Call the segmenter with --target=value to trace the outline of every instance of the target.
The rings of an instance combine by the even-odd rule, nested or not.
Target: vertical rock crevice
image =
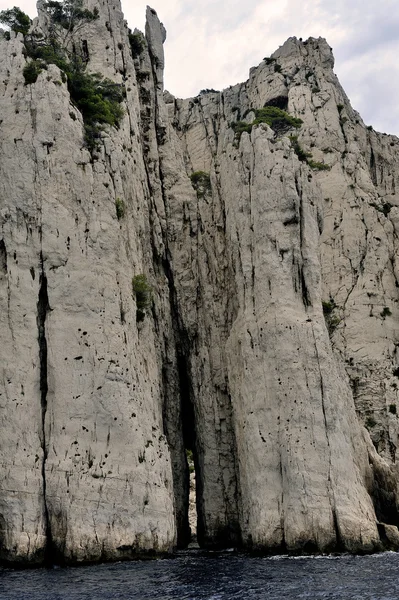
[[[37,306],[37,320],[39,353],[40,375],[41,426],[41,433],[40,437],[42,450],[42,482],[43,504],[46,540],[44,552],[44,560],[48,565],[51,561],[52,541],[52,534],[46,494],[46,464],[48,453],[48,442],[46,434],[47,399],[48,389],[48,349],[46,335],[46,320],[50,308],[49,304],[47,278],[43,266],[43,259],[41,256],[41,273],[39,283],[39,292]]]
[[[192,450],[197,472],[196,445],[196,431],[194,414],[192,402],[192,385],[189,373],[188,359],[190,352],[187,334],[184,331],[179,314],[177,297],[172,270],[168,259],[164,259],[163,268],[168,281],[169,289],[169,300],[175,348],[175,354],[177,377],[177,397],[171,398],[167,388],[171,385],[167,363],[163,367],[165,396],[163,416],[164,422],[164,428],[171,454],[174,488],[177,534],[177,547],[184,548],[189,544],[191,538],[188,513],[189,509],[189,469],[185,450]]]
[[[0,240],[0,274],[2,274],[6,275],[7,273],[7,254],[6,247],[4,241],[5,240]]]

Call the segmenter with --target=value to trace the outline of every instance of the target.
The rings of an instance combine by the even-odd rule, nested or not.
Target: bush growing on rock
[[[44,3],[44,8],[50,17],[52,22],[69,31],[77,30],[87,23],[96,20],[99,16],[99,12],[96,7],[91,11],[87,9],[83,8],[83,0],[65,0],[61,2],[49,0]]]
[[[47,39],[37,40],[34,35],[25,38],[25,51],[27,56],[34,60],[24,68],[24,75],[26,84],[34,83],[40,71],[47,64],[54,64],[62,71],[63,79],[67,84],[72,101],[81,113],[83,118],[85,130],[84,141],[90,152],[97,149],[101,140],[101,135],[105,125],[118,127],[124,113],[121,103],[125,95],[125,91],[123,86],[103,77],[100,73],[87,73],[86,68],[86,58],[78,55],[75,51],[71,52],[68,48],[67,38],[70,33],[79,29],[98,18],[98,10],[89,11],[82,6],[82,0],[68,0],[64,2],[50,1],[45,3],[44,7],[49,15],[51,24],[50,28],[51,34]]]
[[[253,126],[262,123],[267,123],[270,127],[276,131],[287,130],[291,128],[300,128],[303,122],[300,118],[297,118],[290,115],[285,111],[275,106],[267,106],[263,108],[255,110],[255,119],[253,122]]]
[[[239,143],[242,133],[246,132],[251,133],[253,127],[262,123],[265,123],[271,127],[275,132],[280,134],[288,131],[293,128],[300,128],[303,122],[301,119],[291,116],[285,111],[275,106],[267,106],[263,108],[254,110],[255,118],[250,124],[243,121],[236,122],[231,123],[231,127],[235,130],[235,141]]]
[[[117,219],[119,220],[123,218],[125,214],[125,205],[124,201],[119,198],[116,198],[115,203]]]
[[[338,308],[334,300],[331,297],[329,301],[323,301],[322,304],[323,312],[328,332],[331,337],[338,326],[340,324],[341,320],[337,315],[333,314],[334,310]]]
[[[42,5],[50,18],[50,34],[47,39],[38,40],[36,35],[28,35],[31,19],[17,7],[0,12],[0,22],[9,26],[13,31],[24,33],[25,55],[33,60],[27,63],[23,71],[26,85],[35,83],[40,72],[49,64],[55,64],[62,72],[63,81],[67,81],[68,90],[72,101],[82,114],[85,128],[84,140],[88,149],[92,152],[99,146],[101,135],[105,125],[118,127],[124,113],[120,104],[124,98],[124,87],[98,74],[87,73],[85,69],[86,58],[78,55],[75,50],[69,51],[68,40],[70,34],[79,30],[89,23],[97,19],[99,15],[98,9],[89,10],[83,7],[83,0],[67,0],[60,2],[53,0],[49,0]]]
[[[211,184],[210,175],[203,171],[197,171],[192,173],[190,177],[191,182],[193,186],[197,193],[197,197],[204,197],[206,193],[211,191]]]
[[[99,10],[95,8],[91,11],[83,7],[83,0],[65,0],[62,2],[52,0],[48,0],[43,6],[47,13],[50,19],[50,24],[51,37],[58,40],[65,49],[72,34],[78,32],[89,23],[99,18]]]
[[[129,41],[133,59],[140,56],[144,50],[146,46],[146,42],[144,37],[141,32],[133,33],[129,29]]]
[[[382,213],[387,217],[393,207],[393,205],[392,204],[388,202],[384,202],[381,206],[373,202],[372,202],[369,204],[377,210],[377,211]]]
[[[328,164],[312,160],[313,159],[309,159],[307,162],[307,163],[310,167],[311,168],[315,170],[330,170],[331,167]]]
[[[132,282],[132,286],[136,301],[136,319],[138,323],[144,320],[146,314],[146,310],[150,309],[152,302],[152,288],[148,283],[145,274],[140,274],[133,277]]]
[[[205,88],[200,90],[199,95],[203,95],[211,93],[219,93],[218,90],[216,90],[212,88]]]
[[[298,158],[301,162],[307,162],[309,158],[313,155],[309,152],[304,151],[302,147],[300,145],[298,140],[298,136],[290,136],[290,138],[291,144]]]
[[[38,76],[43,69],[43,62],[38,60],[34,60],[27,63],[23,70],[23,74],[25,81],[25,85],[29,85],[35,83],[37,80]]]
[[[328,164],[320,162],[314,161],[311,153],[304,150],[300,145],[298,140],[298,136],[290,136],[290,140],[293,148],[298,158],[302,162],[306,162],[311,169],[316,170],[329,170],[332,168]]]

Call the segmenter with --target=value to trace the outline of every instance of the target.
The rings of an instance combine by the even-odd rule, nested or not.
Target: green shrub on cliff
[[[292,147],[294,150],[298,158],[301,162],[307,162],[310,157],[311,159],[312,155],[312,154],[303,150],[303,149],[300,145],[298,140],[298,136],[290,136],[289,138],[291,142]]]
[[[34,60],[27,63],[23,70],[23,74],[25,81],[25,85],[29,85],[35,83],[37,80],[38,76],[43,69],[43,61]]]
[[[150,309],[152,302],[152,288],[148,283],[145,274],[140,274],[133,277],[132,282],[132,286],[133,292],[135,296],[136,302],[136,319],[138,323],[144,320],[146,314],[146,310]]]
[[[87,73],[86,68],[87,56],[78,53],[75,48],[71,51],[68,37],[99,17],[98,9],[89,10],[83,7],[83,0],[66,0],[62,2],[50,0],[42,4],[49,18],[49,36],[43,40],[34,35],[27,35],[31,22],[28,16],[16,7],[0,12],[0,22],[9,25],[13,31],[25,33],[25,55],[33,60],[27,63],[23,71],[26,85],[34,83],[42,69],[49,64],[55,64],[62,72],[62,78],[67,84],[71,100],[81,113],[83,118],[85,129],[84,139],[87,147],[92,152],[97,148],[105,125],[118,127],[124,113],[121,106],[125,93],[124,87],[97,73]]]
[[[281,134],[293,128],[300,128],[303,122],[301,119],[289,115],[286,111],[274,106],[267,106],[263,108],[254,110],[255,118],[250,124],[243,121],[230,123],[235,133],[235,140],[238,144],[243,132],[251,133],[253,127],[262,123],[266,123],[268,125],[277,133]]]
[[[91,152],[95,150],[99,144],[104,125],[118,127],[124,113],[121,103],[124,97],[124,87],[97,73],[88,73],[83,62],[77,56],[70,60],[64,55],[60,46],[54,43],[36,47],[29,45],[29,56],[35,59],[24,68],[25,83],[33,83],[41,69],[47,64],[55,64],[64,74],[72,101],[81,113],[84,121],[85,131],[85,143]]]
[[[192,173],[190,177],[191,182],[194,189],[196,190],[198,198],[204,198],[206,194],[212,191],[210,176],[209,174],[203,171],[197,171]]]
[[[141,55],[144,50],[146,46],[146,40],[141,32],[132,33],[130,29],[128,34],[130,46],[133,58],[136,58]]]
[[[298,140],[298,136],[290,136],[289,138],[291,142],[292,147],[294,150],[298,158],[302,162],[306,162],[311,169],[316,170],[329,170],[332,168],[328,164],[320,162],[314,161],[311,153],[304,150],[301,146]]]
[[[276,131],[280,131],[281,129],[300,128],[303,123],[301,119],[291,116],[285,111],[275,106],[267,106],[263,108],[255,110],[255,119],[252,124],[255,125],[262,123],[267,123],[270,127]]]
[[[125,202],[121,199],[118,196],[115,201],[115,205],[117,218],[118,220],[122,219],[125,215]]]
[[[312,168],[314,170],[330,170],[331,168],[328,164],[312,160],[313,159],[309,159],[307,162],[311,169]]]
[[[338,307],[335,302],[331,297],[329,301],[323,301],[322,303],[323,313],[328,331],[328,332],[331,337],[338,326],[341,322],[340,317],[333,313]]]
[[[388,316],[392,316],[392,312],[389,307],[384,307],[380,314],[380,316],[384,319]]]
[[[49,16],[52,23],[58,25],[64,29],[71,32],[79,29],[89,22],[96,20],[99,16],[98,8],[96,7],[91,11],[83,7],[83,0],[65,0],[61,2],[50,0],[44,3],[44,8]]]

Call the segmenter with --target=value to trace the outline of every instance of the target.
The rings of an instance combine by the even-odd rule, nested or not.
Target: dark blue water
[[[399,600],[399,554],[390,553],[363,557],[345,556],[341,557],[293,558],[252,558],[230,554],[208,554],[188,552],[175,558],[157,561],[111,564],[89,567],[61,569],[24,571],[0,570],[0,598],[10,600],[156,600],[261,600],[299,599],[322,600]]]

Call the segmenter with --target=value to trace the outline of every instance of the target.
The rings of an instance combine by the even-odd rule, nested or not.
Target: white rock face
[[[199,544],[205,547],[242,546],[267,552],[346,550],[356,552],[398,547],[397,474],[398,287],[399,273],[396,229],[399,225],[399,139],[369,131],[351,107],[334,74],[332,52],[323,39],[289,40],[269,59],[250,72],[249,82],[182,101],[163,91],[165,29],[152,9],[147,9],[146,46],[133,58],[119,0],[86,3],[88,8],[99,7],[99,18],[75,34],[74,45],[89,56],[88,68],[126,86],[125,114],[119,129],[107,128],[98,151],[91,156],[84,144],[82,116],[70,101],[67,84],[56,66],[50,64],[33,85],[24,85],[23,36],[0,39],[0,324],[1,406],[0,559],[11,563],[76,562],[128,558],[147,551],[165,552],[189,541],[189,475],[185,449],[193,450],[196,475]],[[299,129],[258,124],[239,138],[230,123],[244,120],[250,124],[264,104],[278,106],[304,121]],[[153,289],[153,306],[138,324],[131,278],[144,273]],[[47,20],[42,8],[33,27],[45,33]],[[116,215],[119,202],[125,206],[124,216]],[[300,148],[313,155],[303,160]]]
[[[346,298],[340,265],[346,258],[352,286],[357,274],[350,268],[351,252],[331,240],[337,226],[329,218],[329,207],[348,220],[346,236],[348,246],[365,234],[360,226],[353,235],[350,223],[352,190],[355,186],[337,154],[347,161],[349,141],[342,132],[351,119],[358,130],[358,152],[369,134],[351,107],[332,70],[333,54],[323,39],[300,42],[292,38],[259,68],[251,70],[249,82],[219,93],[209,93],[187,101],[176,101],[171,120],[185,150],[184,162],[188,173],[202,170],[210,174],[211,190],[200,195],[188,213],[195,223],[190,230],[178,227],[177,248],[194,247],[191,273],[193,290],[202,290],[194,305],[187,292],[187,264],[181,263],[178,250],[174,259],[175,279],[187,328],[199,323],[190,365],[192,382],[197,383],[196,404],[200,434],[197,451],[204,488],[200,500],[203,543],[215,544],[219,527],[224,527],[223,536],[230,536],[234,517],[244,545],[266,550],[332,549],[371,550],[380,546],[377,520],[397,526],[395,468],[386,452],[378,457],[362,424],[372,423],[359,400],[359,384],[353,401],[353,372],[361,380],[354,356],[346,354],[356,335],[345,346],[337,336],[351,317],[340,313],[338,292]],[[244,117],[249,123],[266,103],[280,107],[303,120],[302,126],[280,135],[263,123],[236,139],[230,123]],[[367,345],[373,334],[357,320],[357,341],[368,358],[368,367],[380,355]],[[380,135],[387,163],[395,169],[397,158],[397,138]],[[298,136],[299,145],[312,154],[313,168],[297,158],[289,134]],[[215,391],[222,387],[228,399],[229,417],[218,415],[221,403]],[[391,438],[397,414],[391,405],[391,430],[382,422],[380,435]],[[377,195],[365,165],[361,177],[371,194]],[[171,214],[177,215],[177,193],[170,193]],[[371,214],[386,221],[381,202]],[[369,371],[370,383],[379,381],[378,369]],[[323,313],[322,299],[331,336],[331,343]],[[395,343],[392,328],[386,346]],[[229,489],[224,482],[232,482],[232,468],[236,483]],[[184,273],[180,290],[177,271]],[[388,314],[378,319],[387,325]],[[386,415],[388,398],[383,394]],[[215,443],[214,432],[219,431],[219,440]]]
[[[1,277],[2,419],[4,432],[0,444],[2,470],[0,499],[3,559],[15,561],[42,561],[46,551],[51,559],[72,561],[97,560],[134,556],[135,552],[172,549],[176,541],[171,463],[163,429],[161,371],[153,320],[149,317],[138,326],[131,277],[144,272],[151,278],[146,174],[139,143],[135,101],[127,99],[122,127],[105,135],[99,157],[93,161],[83,143],[82,117],[70,102],[69,93],[57,67],[50,65],[32,86],[24,86],[22,38],[1,41],[1,115]],[[118,221],[115,204],[118,198],[126,205],[126,216]],[[126,79],[136,85],[132,58]],[[118,18],[111,23],[115,31],[120,25]],[[86,32],[90,51],[90,32]]]

